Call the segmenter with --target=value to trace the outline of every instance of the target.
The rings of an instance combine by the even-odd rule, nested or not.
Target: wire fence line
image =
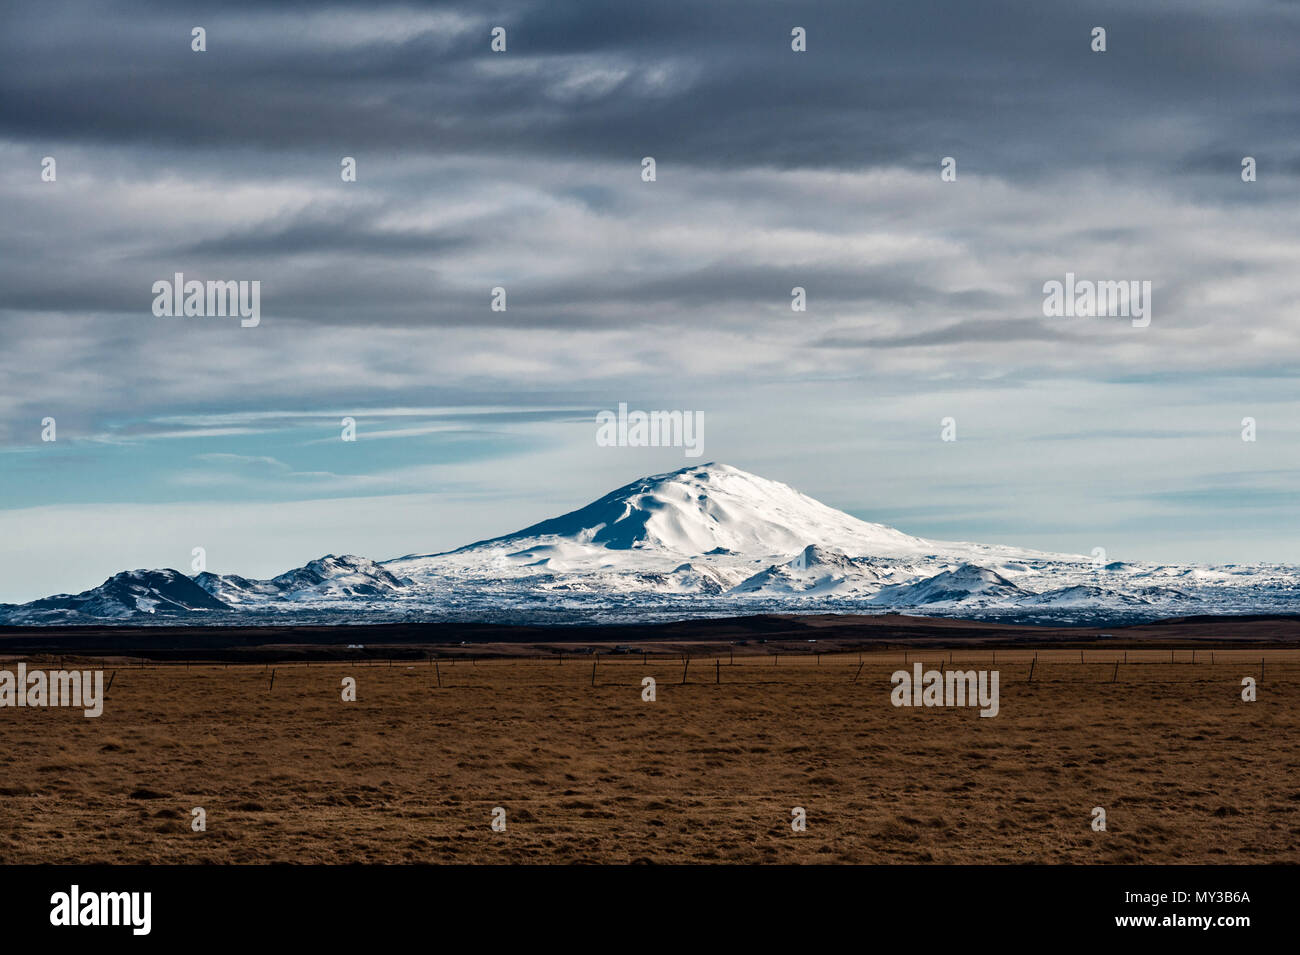
[[[40,660],[51,666],[96,664],[138,668],[238,667],[243,668],[349,666],[367,668],[391,668],[438,665],[451,667],[550,666],[637,666],[670,663],[731,667],[770,667],[845,666],[864,664],[887,664],[987,668],[1018,665],[1133,665],[1300,664],[1300,648],[1227,648],[1125,649],[1042,649],[922,648],[889,650],[814,652],[785,651],[736,653],[708,651],[603,651],[481,655],[429,652],[416,656],[402,656],[398,647],[392,656],[373,653],[354,657],[235,659],[220,657],[169,659],[143,651],[97,655],[66,654],[5,655],[0,661]]]
[[[656,653],[440,657],[432,654],[422,659],[299,660],[264,662],[122,660],[97,662],[96,667],[111,671],[109,689],[121,674],[144,671],[172,674],[250,676],[265,683],[268,694],[291,679],[294,673],[333,671],[342,674],[378,670],[425,679],[434,689],[481,688],[513,684],[541,687],[636,687],[648,676],[659,685],[879,685],[899,670],[948,671],[997,670],[1003,685],[1022,683],[1152,684],[1167,683],[1229,683],[1239,686],[1244,678],[1279,683],[1300,682],[1300,649],[1199,649],[1179,650],[916,650],[821,653],[724,654]],[[51,660],[49,668],[75,666],[78,661],[68,658]]]

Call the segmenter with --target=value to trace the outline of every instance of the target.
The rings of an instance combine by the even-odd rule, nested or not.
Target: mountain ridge
[[[923,608],[928,613],[1077,615],[1091,613],[1257,612],[1260,608],[1300,612],[1300,575],[1287,565],[1213,567],[1113,561],[1099,567],[1081,555],[1055,554],[1008,546],[928,540],[846,514],[784,484],[715,461],[636,479],[583,506],[513,532],[433,554],[411,554],[382,561],[351,555],[326,555],[266,580],[203,572],[191,578],[172,569],[125,571],[78,595],[56,595],[21,605],[0,605],[0,624],[71,622],[83,619],[200,619],[283,614],[351,614],[398,619],[601,619],[794,611],[879,612]]]

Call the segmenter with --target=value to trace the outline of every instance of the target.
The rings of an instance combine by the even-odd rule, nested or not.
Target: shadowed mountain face
[[[266,581],[205,572],[192,579],[172,570],[121,573],[94,590],[0,608],[0,622],[18,624],[152,619],[234,623],[291,615],[294,620],[475,620],[518,623],[631,622],[771,612],[878,612],[924,607],[927,614],[1061,622],[1216,613],[1283,613],[1300,611],[1300,574],[1290,566],[1210,567],[1113,562],[1098,567],[1085,557],[998,546],[925,540],[836,510],[789,487],[727,465],[706,464],[634,481],[583,507],[513,533],[442,553],[379,562],[361,557],[328,555]]]
[[[10,605],[0,606],[0,618],[15,623],[55,622],[70,615],[92,618],[128,618],[146,614],[165,614],[229,609],[227,605],[204,590],[195,581],[175,570],[136,570],[119,573],[97,587],[75,595],[56,595],[16,607]]]
[[[252,580],[234,575],[220,575],[204,572],[191,579],[175,570],[136,570],[116,575],[97,587],[77,595],[57,595],[20,606],[0,605],[0,621],[17,624],[72,622],[75,618],[104,619],[189,616],[197,623],[207,622],[215,614],[297,601],[377,598],[403,590],[407,584],[367,558],[329,555],[269,580]]]

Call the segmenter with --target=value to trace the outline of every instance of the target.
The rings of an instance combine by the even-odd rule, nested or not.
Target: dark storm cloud
[[[25,140],[183,146],[189,148],[331,149],[346,140],[376,151],[627,159],[650,153],[694,165],[852,168],[901,163],[932,165],[940,155],[968,156],[971,171],[1040,175],[1045,165],[1110,168],[1163,161],[1170,169],[1241,157],[1240,147],[1288,155],[1275,170],[1295,175],[1299,32],[1296,7],[1272,3],[1134,4],[914,3],[867,6],[853,0],[805,5],[742,2],[538,3],[432,4],[377,8],[372,5],[156,4],[114,7],[45,4],[11,12],[0,42],[0,134]],[[391,13],[392,30],[348,32],[348,17]],[[497,23],[509,29],[510,51],[505,57],[488,52],[488,29]],[[190,53],[187,34],[196,23],[209,30],[209,53]],[[794,24],[808,29],[809,53],[791,56],[788,37]],[[1088,50],[1089,29],[1106,26],[1110,49],[1102,56]],[[323,33],[303,28],[331,15],[340,22]]]
[[[771,267],[757,267],[737,262],[724,262],[647,281],[633,272],[599,275],[568,284],[543,286],[534,290],[523,286],[528,298],[516,297],[521,312],[536,312],[575,306],[594,316],[635,303],[635,308],[660,314],[670,321],[673,314],[693,314],[695,309],[733,305],[738,322],[752,322],[752,310],[777,308],[788,313],[792,287],[797,286],[814,289],[819,307],[905,306],[911,308],[992,309],[1001,300],[980,290],[945,291],[934,288],[919,265],[911,275],[894,266],[857,265],[838,269],[806,266],[789,267],[783,275]],[[718,321],[726,322],[726,314],[719,314]]]
[[[832,335],[821,338],[815,344],[820,347],[837,348],[883,349],[949,345],[968,343],[1061,342],[1077,341],[1079,337],[1037,318],[960,322],[940,328],[914,334],[887,336],[862,336]]]
[[[464,249],[474,242],[473,237],[426,230],[391,231],[374,227],[373,223],[359,222],[343,213],[300,217],[278,227],[264,228],[246,228],[218,237],[200,239],[181,251],[185,253],[219,256],[261,254],[293,255],[303,253],[345,253],[350,255],[387,257],[397,254],[431,254]]]
[[[944,363],[994,363],[999,381],[1043,370],[1004,366],[1008,353],[1096,377],[1153,369],[1146,342],[1170,365],[1218,363],[1223,374],[1292,348],[1283,324],[1293,224],[1281,211],[1300,164],[1296,4],[1188,2],[1063,4],[654,2],[624,3],[507,0],[496,4],[177,3],[4,5],[0,13],[0,154],[13,174],[0,182],[7,228],[0,232],[0,369],[18,382],[0,406],[33,414],[63,390],[105,413],[127,401],[118,378],[163,404],[189,397],[224,407],[291,389],[382,401],[428,376],[426,347],[442,356],[446,389],[482,401],[575,376],[577,388],[704,371],[752,378],[794,364],[799,375],[837,375],[870,361],[877,380],[907,361],[906,377]],[[1042,283],[1069,270],[1099,278],[1152,278],[1156,288],[1155,330],[1145,339],[1033,320]],[[190,279],[259,279],[266,321],[251,339],[219,324],[159,323],[150,315],[153,283],[181,271]],[[1247,189],[1239,180],[1240,155],[1257,155],[1264,178]],[[327,343],[348,376],[314,373]],[[37,181],[40,157],[58,156],[58,185]],[[938,160],[957,156],[960,182],[940,184]],[[340,182],[340,157],[358,157],[359,182]],[[489,52],[492,26],[508,28],[509,53]],[[1089,30],[1108,28],[1109,53],[1089,52]],[[183,356],[189,378],[169,377],[161,356]],[[790,52],[790,28],[808,29],[808,53]],[[643,155],[658,158],[658,182],[639,181]],[[791,287],[807,288],[809,312],[791,313]],[[190,28],[207,28],[208,53],[190,51]],[[1228,325],[1221,290],[1251,321]],[[509,289],[508,311],[488,308],[496,286]]]

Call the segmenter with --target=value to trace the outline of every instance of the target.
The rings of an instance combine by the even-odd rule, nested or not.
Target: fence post
[[[272,691],[274,684],[276,672],[274,668],[271,671],[270,683],[269,685],[268,692]]]
[[[856,684],[862,670],[864,666],[864,662],[860,662],[859,668],[858,669],[853,680],[853,683]]]
[[[715,659],[715,685],[720,685],[720,659]]]
[[[435,657],[433,664],[435,668],[435,672],[437,680],[437,684],[438,688],[442,688],[442,683],[440,673],[440,668]]]
[[[1031,660],[1031,666],[1028,677],[1027,682],[1032,682],[1033,677],[1036,664],[1037,657],[1036,653],[1032,662]]]
[[[1113,683],[1117,681],[1118,667],[1119,669],[1119,662],[1117,661],[1114,669],[1111,682]]]
[[[690,659],[689,656],[684,656],[684,662],[683,673],[681,683],[684,685],[686,682],[687,673],[689,666]]]

